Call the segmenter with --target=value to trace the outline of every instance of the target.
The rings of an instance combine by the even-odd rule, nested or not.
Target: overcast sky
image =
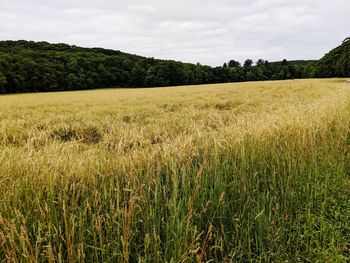
[[[151,57],[214,65],[220,65],[231,59],[242,61],[247,58],[257,59],[263,58],[271,61],[285,59],[291,60],[300,59],[318,59],[331,49],[340,44],[343,39],[350,36],[350,0],[136,0],[0,0],[0,40],[12,39],[41,40],[56,43],[60,42],[87,47],[103,47]]]

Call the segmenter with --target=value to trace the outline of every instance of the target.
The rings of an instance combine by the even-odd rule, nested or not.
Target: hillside
[[[315,76],[320,77],[350,77],[350,37],[345,39],[342,44],[328,53],[316,63],[314,71]]]
[[[161,60],[133,55],[113,50],[98,48],[85,48],[63,44],[52,44],[44,42],[23,41],[0,41],[0,93],[9,93],[55,91],[104,88],[109,87],[152,87],[233,82],[261,80],[277,80],[308,77],[306,70],[309,62],[290,62],[284,61],[277,63],[271,63],[261,59],[255,63],[251,60],[247,59],[243,65],[236,61],[232,60],[222,66],[216,67],[205,66],[198,64],[185,63],[169,60]]]
[[[114,50],[99,48],[85,48],[63,44],[51,44],[46,42],[20,41],[0,41],[0,93],[12,93],[94,89],[112,87],[154,87],[218,83],[267,80],[278,80],[317,77],[350,77],[350,42],[349,37],[338,47],[331,51],[318,61],[308,60],[284,61],[270,62],[260,59],[255,63],[248,58],[243,65],[234,60],[227,61],[222,66],[214,67],[168,60],[163,60],[143,57]]]

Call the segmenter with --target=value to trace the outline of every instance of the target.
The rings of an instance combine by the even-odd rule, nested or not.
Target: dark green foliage
[[[350,38],[346,38],[341,45],[331,51],[316,63],[313,69],[312,74],[317,77],[350,77]]]
[[[253,63],[254,62],[250,59],[248,59],[244,62],[244,66],[242,66],[246,69],[248,69],[252,67]]]
[[[2,94],[6,93],[6,91],[4,87],[4,86],[6,83],[6,79],[4,75],[0,72],[0,94]]]
[[[218,70],[211,67],[171,61],[157,60],[153,58],[147,58],[116,51],[97,48],[84,48],[62,44],[50,44],[46,42],[10,41],[0,41],[0,71],[3,75],[0,83],[3,93],[8,93],[71,90],[113,87],[148,87],[223,82],[215,76]]]
[[[241,66],[240,62],[234,60],[230,60],[228,64],[229,67],[232,68],[240,68]]]
[[[242,67],[238,61],[232,60],[226,62],[220,67],[213,67],[167,60],[160,60],[133,55],[117,51],[98,48],[84,48],[62,44],[50,44],[46,42],[20,41],[0,41],[0,93],[38,92],[103,88],[110,87],[150,87],[234,82],[243,81],[276,80],[315,77],[341,77],[350,76],[350,42],[348,38],[341,46],[332,51],[319,61],[283,61],[270,63],[262,59],[258,60],[254,66],[252,59],[247,59]]]

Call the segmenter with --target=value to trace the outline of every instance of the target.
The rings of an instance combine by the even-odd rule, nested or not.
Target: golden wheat
[[[349,236],[338,229],[335,214],[328,205],[345,205],[342,221],[350,209],[344,200],[348,193],[335,188],[350,181],[345,177],[348,172],[349,114],[350,86],[340,80],[291,80],[285,81],[239,83],[166,88],[105,90],[11,95],[0,96],[0,201],[0,258],[11,261],[107,261],[122,260],[126,262],[143,261],[175,261],[236,260],[243,261],[311,259],[315,257],[324,260],[349,260]],[[342,195],[332,199],[333,187]]]

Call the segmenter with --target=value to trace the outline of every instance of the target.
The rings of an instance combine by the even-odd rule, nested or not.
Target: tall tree
[[[248,59],[244,62],[244,66],[242,66],[246,69],[248,69],[252,67],[253,63],[254,62],[250,59]]]
[[[233,68],[240,68],[241,66],[240,62],[234,60],[230,60],[228,64],[228,67]]]
[[[265,61],[262,59],[258,59],[258,61],[256,63],[257,66],[261,66],[265,65]]]

